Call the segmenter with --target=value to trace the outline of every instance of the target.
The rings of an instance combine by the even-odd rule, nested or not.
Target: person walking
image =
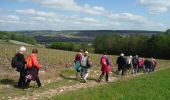
[[[26,50],[26,47],[22,46],[21,46],[18,53],[16,54],[18,65],[17,70],[20,74],[18,82],[18,87],[21,88],[25,88],[26,84],[25,75],[25,66],[26,62],[25,59],[24,54]]]
[[[31,81],[31,80],[35,80],[39,88],[40,86],[41,88],[41,83],[39,77],[38,73],[39,75],[39,69],[43,66],[39,64],[37,57],[38,50],[37,49],[33,49],[31,54],[28,56],[27,61],[28,61],[28,60],[30,56],[31,62],[27,62],[27,63],[27,64],[32,62],[32,66],[30,65],[29,64],[30,67],[26,69],[27,71],[26,70],[27,77],[26,75],[27,81],[26,84],[27,82],[27,87],[29,87],[29,85]]]
[[[137,54],[134,58],[133,56],[132,62],[133,66],[133,71],[136,75],[137,74],[139,66],[138,67],[139,63],[139,58]]]
[[[80,76],[83,77],[82,74],[81,69],[82,71],[81,66],[81,62],[83,55],[83,50],[81,48],[77,54],[76,54],[74,62],[75,62],[75,66],[74,67],[76,71],[76,79],[78,80]]]
[[[82,73],[84,82],[87,82],[87,78],[89,74],[91,66],[92,66],[92,64],[90,60],[90,58],[88,54],[88,51],[86,51],[84,52],[84,56],[83,56],[81,61]]]
[[[132,60],[132,56],[131,55],[127,57],[126,60],[126,72],[132,72],[132,65],[133,67]]]
[[[101,70],[102,72],[98,80],[98,82],[102,82],[101,81],[104,75],[106,75],[106,79],[105,77],[107,83],[109,80],[109,74],[111,70],[110,62],[106,52],[103,52],[103,54],[100,61],[101,65],[102,65]]]
[[[124,76],[126,68],[125,69],[126,65],[126,61],[124,57],[124,54],[122,52],[121,55],[118,57],[116,62],[118,66],[118,73],[122,72],[121,73],[121,76]]]

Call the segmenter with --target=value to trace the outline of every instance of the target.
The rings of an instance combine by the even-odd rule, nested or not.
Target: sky
[[[145,30],[162,31],[166,31],[170,26],[170,0],[0,0],[0,30],[3,31],[29,30],[58,30],[56,31],[63,30]]]

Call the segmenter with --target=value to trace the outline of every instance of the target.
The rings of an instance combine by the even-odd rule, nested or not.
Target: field
[[[43,66],[43,67],[40,71],[40,78],[43,84],[43,87],[37,89],[37,85],[33,81],[30,88],[26,90],[24,90],[16,88],[16,86],[19,74],[10,66],[10,63],[11,59],[18,50],[19,46],[11,44],[1,43],[0,46],[0,99],[5,99],[3,100],[10,99],[16,100],[21,99],[41,99],[52,98],[50,97],[65,99],[62,97],[70,98],[74,98],[74,94],[69,94],[69,90],[70,91],[78,90],[82,88],[95,87],[94,89],[96,90],[94,95],[98,96],[100,93],[96,92],[98,89],[99,88],[94,86],[102,85],[100,86],[105,87],[105,82],[100,83],[99,85],[95,80],[99,77],[100,71],[100,63],[99,65],[100,57],[102,55],[96,54],[90,54],[93,63],[93,67],[90,73],[90,75],[87,83],[85,84],[75,80],[75,72],[73,68],[73,62],[76,52],[70,52],[66,51],[49,49],[38,47],[39,53],[38,55],[40,62]],[[114,74],[114,73],[117,67],[116,68],[115,61],[117,56],[115,56],[109,55],[110,59],[112,63],[112,68],[113,72],[111,74],[111,78],[113,81],[120,80],[133,79],[133,75],[132,77],[124,78],[118,78],[120,77]],[[169,68],[170,62],[167,60],[158,60],[158,65],[157,70],[160,70]],[[116,84],[117,84],[119,88],[119,82],[121,85],[120,88],[123,88],[123,83],[127,82],[125,81],[118,81],[118,82],[109,84],[107,85],[108,89]],[[27,56],[34,47],[30,46],[31,47],[27,47],[27,51],[25,55]],[[60,94],[67,94],[68,91],[68,97]],[[123,96],[117,94],[117,98]],[[88,91],[87,90],[83,90],[80,94],[81,95],[84,91]],[[112,90],[113,94],[117,91]],[[62,96],[56,97],[54,97],[57,95],[61,95]],[[92,92],[93,88],[89,90]],[[107,89],[106,92],[110,92]],[[135,93],[135,88],[132,92],[134,91]],[[83,96],[85,100],[86,97]],[[148,77],[146,76],[141,76],[144,77]],[[133,95],[129,94],[130,96]],[[124,99],[124,97],[121,98]],[[105,95],[108,96],[110,95]]]
[[[170,80],[170,76],[169,78],[170,73],[170,69],[166,69],[168,70],[163,70],[155,73],[142,75],[141,77],[137,77],[133,79],[129,80],[122,80],[115,83],[94,87],[95,88],[82,89],[78,91],[70,92],[63,95],[57,96],[52,98],[51,100],[92,100],[168,100],[170,97],[170,86],[169,88]]]

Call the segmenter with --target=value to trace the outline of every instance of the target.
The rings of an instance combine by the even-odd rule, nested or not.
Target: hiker
[[[20,88],[24,88],[26,86],[25,75],[24,77],[25,73],[25,66],[26,62],[25,59],[24,54],[26,50],[26,47],[22,46],[21,46],[18,53],[16,55],[18,63],[17,71],[21,73],[20,74],[18,84],[19,89]]]
[[[143,58],[139,58],[138,68],[138,72],[141,72],[143,70],[144,72],[144,59]]]
[[[92,66],[92,64],[90,60],[90,57],[88,55],[88,51],[85,51],[81,61],[82,73],[84,82],[87,82],[87,78],[89,74],[91,66]]]
[[[33,49],[31,54],[29,55],[27,59],[28,59],[29,58],[30,56],[31,62],[28,62],[28,60],[27,61],[27,66],[28,64],[29,63],[33,64],[31,65],[33,66],[29,65],[29,68],[26,69],[26,72],[27,76],[26,74],[27,83],[27,87],[29,87],[29,85],[31,81],[31,80],[35,80],[37,83],[38,87],[41,87],[41,83],[38,75],[39,73],[39,69],[43,66],[39,64],[38,61],[37,56],[38,50],[37,49]]]
[[[130,54],[130,56],[126,58],[126,71],[132,72],[131,71],[133,65],[132,64],[132,56]]]
[[[151,58],[153,66],[152,71],[154,71],[156,67],[157,63],[156,59],[152,58]]]
[[[153,65],[151,59],[146,59],[144,62],[145,68],[148,73],[150,73],[152,71],[152,67]]]
[[[110,62],[106,52],[103,52],[103,54],[101,58],[100,62],[102,66],[101,69],[102,73],[99,78],[98,81],[99,82],[101,82],[102,79],[105,74],[106,74],[106,82],[110,81],[109,80],[109,74],[111,70]]]
[[[124,57],[124,54],[122,52],[119,57],[118,57],[116,62],[118,66],[118,73],[120,74],[121,71],[121,75],[124,76],[125,72],[126,68],[125,70],[126,65],[126,61]]]
[[[76,70],[76,79],[78,80],[80,76],[83,77],[81,71],[81,61],[83,56],[82,52],[83,54],[83,50],[81,48],[77,54],[76,54],[74,62],[75,62],[75,66],[74,67]]]
[[[133,57],[132,61],[133,67],[133,71],[136,75],[138,71],[139,59],[138,55],[134,56],[136,57]]]

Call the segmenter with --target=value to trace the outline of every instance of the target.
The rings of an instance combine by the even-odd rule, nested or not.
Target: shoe
[[[86,83],[88,81],[85,79],[83,79],[84,83]]]

